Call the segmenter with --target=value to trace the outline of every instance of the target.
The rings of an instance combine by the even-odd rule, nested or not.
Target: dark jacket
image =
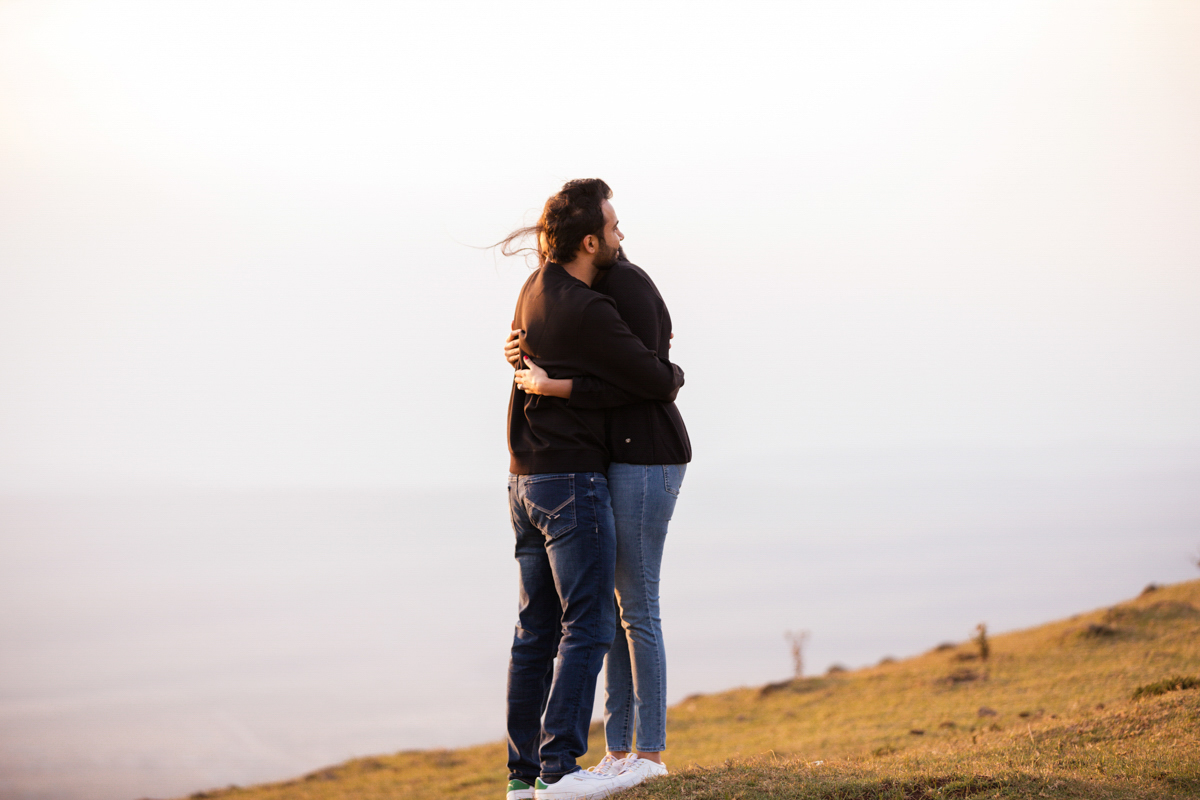
[[[607,408],[606,439],[611,462],[637,464],[678,464],[691,462],[692,454],[690,440],[681,415],[673,401],[644,400],[593,376],[574,379],[569,406],[583,408]],[[621,261],[600,274],[592,288],[613,298],[620,315],[636,336],[662,359],[668,359],[672,324],[666,305],[649,275],[639,267],[626,261]]]
[[[602,295],[568,274],[560,265],[550,262],[533,273],[520,290],[512,326],[523,331],[520,350],[555,379],[593,376],[636,398],[671,401],[684,381],[683,371],[645,346],[623,321],[612,298]],[[605,432],[605,412],[600,408],[584,408],[560,398],[527,394],[514,386],[510,397],[508,431],[511,473],[532,474],[606,471],[609,461]]]

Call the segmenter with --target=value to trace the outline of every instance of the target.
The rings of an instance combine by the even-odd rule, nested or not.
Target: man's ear
[[[598,250],[598,238],[594,235],[590,234],[584,237],[584,239],[582,243],[584,250],[590,254],[595,254]]]

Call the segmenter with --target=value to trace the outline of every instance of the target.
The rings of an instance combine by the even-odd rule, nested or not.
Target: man
[[[659,596],[662,558],[669,526],[692,453],[684,421],[674,403],[639,399],[595,378],[552,379],[532,360],[521,357],[518,332],[512,331],[505,345],[505,357],[518,368],[513,379],[527,393],[569,398],[572,406],[606,407],[606,442],[610,460],[607,476],[617,538],[615,582],[620,621],[605,663],[605,735],[608,753],[592,771],[621,776],[625,786],[665,775],[667,654],[662,630]],[[621,255],[616,264],[600,273],[592,288],[612,298],[622,318],[647,347],[667,359],[673,332],[668,307],[648,274]],[[636,740],[636,756],[630,751]]]
[[[575,761],[585,753],[597,676],[615,633],[614,585],[615,531],[605,472],[608,466],[603,410],[573,406],[568,398],[530,395],[515,384],[510,399],[508,430],[510,454],[509,498],[520,578],[519,618],[512,646],[508,683],[509,800],[583,800],[608,796],[621,786],[615,778],[581,770]],[[539,244],[540,266],[521,287],[512,327],[522,331],[520,350],[554,378],[595,377],[640,398],[672,401],[683,381],[683,371],[644,346],[621,319],[612,300],[589,288],[601,271],[615,264],[623,236],[604,181],[590,179],[571,181],[549,199],[536,226],[514,233],[505,243],[531,233]]]

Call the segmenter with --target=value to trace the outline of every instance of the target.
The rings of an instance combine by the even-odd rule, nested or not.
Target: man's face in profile
[[[602,236],[598,244],[598,249],[592,264],[599,270],[606,270],[610,268],[617,262],[623,236],[619,229],[619,222],[614,209],[610,202],[604,201],[601,208],[604,214],[605,224]]]

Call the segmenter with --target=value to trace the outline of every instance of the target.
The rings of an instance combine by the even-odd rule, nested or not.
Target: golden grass
[[[824,800],[890,800],[894,798],[1200,798],[1200,690],[1193,681],[1200,677],[1200,580],[1157,589],[1122,604],[1028,630],[989,637],[990,658],[984,663],[974,642],[871,668],[686,699],[668,712],[671,775],[622,794],[629,800],[656,798],[820,798]],[[400,798],[500,798],[506,778],[504,748],[500,743],[456,750],[413,752],[355,760],[282,783],[201,793],[191,796],[253,800],[334,800]],[[603,741],[595,725],[586,767],[603,755]],[[1132,699],[1139,688],[1156,684],[1165,692]]]

